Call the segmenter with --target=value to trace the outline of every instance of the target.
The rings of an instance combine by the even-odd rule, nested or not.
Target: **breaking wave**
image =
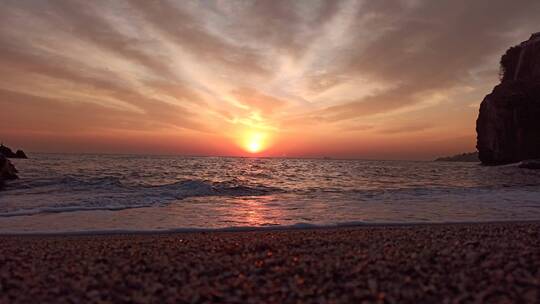
[[[134,208],[139,208],[165,205],[171,202],[193,197],[220,196],[238,197],[249,196],[261,196],[282,191],[282,189],[260,185],[247,186],[230,181],[214,182],[203,180],[193,180],[189,179],[165,184],[128,183],[117,177],[102,177],[86,179],[77,178],[72,176],[67,176],[56,180],[52,179],[15,183],[9,188],[12,199],[18,203],[0,205],[0,217],[25,216],[47,213],[106,210],[113,211]],[[32,202],[32,198],[39,201]]]

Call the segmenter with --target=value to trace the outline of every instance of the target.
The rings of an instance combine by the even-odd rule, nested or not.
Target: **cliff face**
[[[477,147],[480,159],[484,164],[493,165],[510,163],[528,159],[540,158],[540,32],[532,35],[530,39],[509,49],[501,59],[501,83],[495,87],[491,93],[485,97],[481,104],[476,126],[477,134]]]

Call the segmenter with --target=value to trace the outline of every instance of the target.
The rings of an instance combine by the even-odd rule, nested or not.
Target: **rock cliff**
[[[529,40],[525,41],[518,45],[510,48],[501,58],[501,83],[494,88],[492,92],[485,97],[481,104],[476,126],[477,134],[477,148],[479,152],[479,157],[483,164],[494,165],[518,162],[522,160],[540,158],[540,32],[531,36]]]

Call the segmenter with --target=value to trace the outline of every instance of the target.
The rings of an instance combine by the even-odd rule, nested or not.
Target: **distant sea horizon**
[[[262,154],[230,155],[222,154],[224,155],[216,154],[217,155],[171,153],[150,153],[128,152],[124,153],[120,152],[49,152],[26,150],[24,151],[28,154],[41,154],[64,155],[92,155],[115,156],[153,156],[158,157],[162,156],[167,157],[191,157],[195,158],[198,157],[203,158],[207,157],[236,158],[250,158],[273,159],[300,159],[341,160],[390,161],[432,162],[439,157],[446,157],[455,155],[461,152],[452,152],[445,154],[435,155],[431,158],[424,158],[420,159],[414,158],[393,158],[347,157],[326,155],[316,156],[266,156]]]

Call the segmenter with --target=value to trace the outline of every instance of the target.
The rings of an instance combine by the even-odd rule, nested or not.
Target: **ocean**
[[[20,179],[8,184],[6,190],[0,192],[0,233],[111,232],[134,231],[174,231],[216,229],[237,229],[355,225],[385,223],[432,223],[525,220],[540,220],[540,171],[521,169],[514,165],[487,167],[474,163],[354,160],[203,157],[115,155],[32,154],[29,159],[14,159],[13,162],[20,172]]]

